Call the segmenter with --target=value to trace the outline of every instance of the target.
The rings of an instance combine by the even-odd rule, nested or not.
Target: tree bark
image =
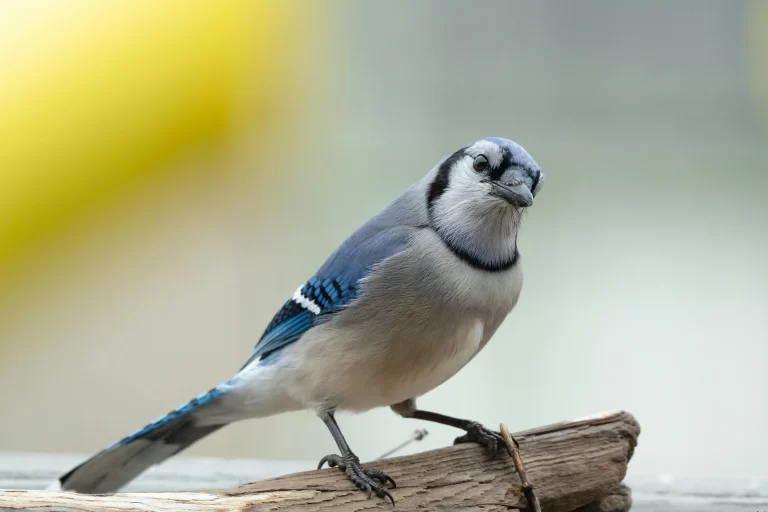
[[[631,504],[630,490],[621,484],[641,430],[636,420],[627,412],[615,412],[515,433],[529,478],[544,512],[625,512]],[[111,495],[86,495],[62,492],[14,490],[0,491],[0,511],[115,512],[323,511],[328,510],[358,511],[369,509],[391,509],[389,501],[375,498],[369,500],[349,482],[343,473],[336,468],[294,474],[222,490],[157,493],[119,493]],[[510,457],[503,454],[490,461],[481,446],[459,445],[418,454],[375,462],[368,465],[384,470],[398,482],[398,488],[392,491],[398,511],[454,510],[469,511],[495,511],[526,510],[527,503]]]

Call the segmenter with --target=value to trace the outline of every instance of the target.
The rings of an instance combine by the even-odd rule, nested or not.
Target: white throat
[[[485,193],[465,193],[450,188],[431,205],[430,218],[433,228],[449,247],[455,252],[467,255],[489,269],[514,264],[517,252],[516,241],[518,228],[523,212],[500,199],[484,197]]]

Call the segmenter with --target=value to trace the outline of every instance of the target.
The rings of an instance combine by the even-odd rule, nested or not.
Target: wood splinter
[[[522,459],[519,452],[519,446],[516,440],[512,437],[505,424],[500,424],[500,432],[505,442],[507,451],[512,458],[516,471],[519,476],[524,494],[530,509],[534,512],[542,512],[540,504],[535,494],[533,485],[529,480],[526,473]]]

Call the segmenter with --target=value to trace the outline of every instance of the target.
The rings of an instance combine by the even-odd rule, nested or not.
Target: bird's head
[[[522,146],[508,139],[490,137],[478,141],[457,151],[442,161],[428,190],[428,201],[431,208],[448,208],[464,201],[481,201],[503,208],[524,208],[532,205],[533,199],[543,185],[543,176],[539,166]]]
[[[543,186],[543,175],[539,166],[522,146],[508,139],[492,137],[479,140],[457,151],[442,161],[431,175],[427,190],[427,199],[430,224],[448,244],[468,251],[481,260],[494,264],[499,264],[514,256],[516,230],[525,208],[531,206],[536,195]]]

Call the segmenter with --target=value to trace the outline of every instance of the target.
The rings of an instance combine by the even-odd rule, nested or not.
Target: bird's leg
[[[456,418],[437,413],[417,409],[414,400],[408,400],[392,406],[393,411],[406,418],[420,419],[454,427],[466,431],[464,435],[458,437],[454,440],[454,444],[474,442],[485,446],[491,455],[495,456],[499,449],[505,446],[505,441],[499,432],[489,429],[481,424],[474,421]]]
[[[396,487],[395,481],[381,470],[362,467],[358,457],[350,449],[334,417],[333,411],[325,411],[318,416],[325,422],[342,455],[331,454],[324,457],[319,461],[318,470],[326,463],[331,467],[337,467],[346,473],[350,480],[360,489],[367,493],[370,499],[373,491],[380,497],[388,497],[394,506],[394,500],[386,486],[388,482],[392,484],[392,488]]]

